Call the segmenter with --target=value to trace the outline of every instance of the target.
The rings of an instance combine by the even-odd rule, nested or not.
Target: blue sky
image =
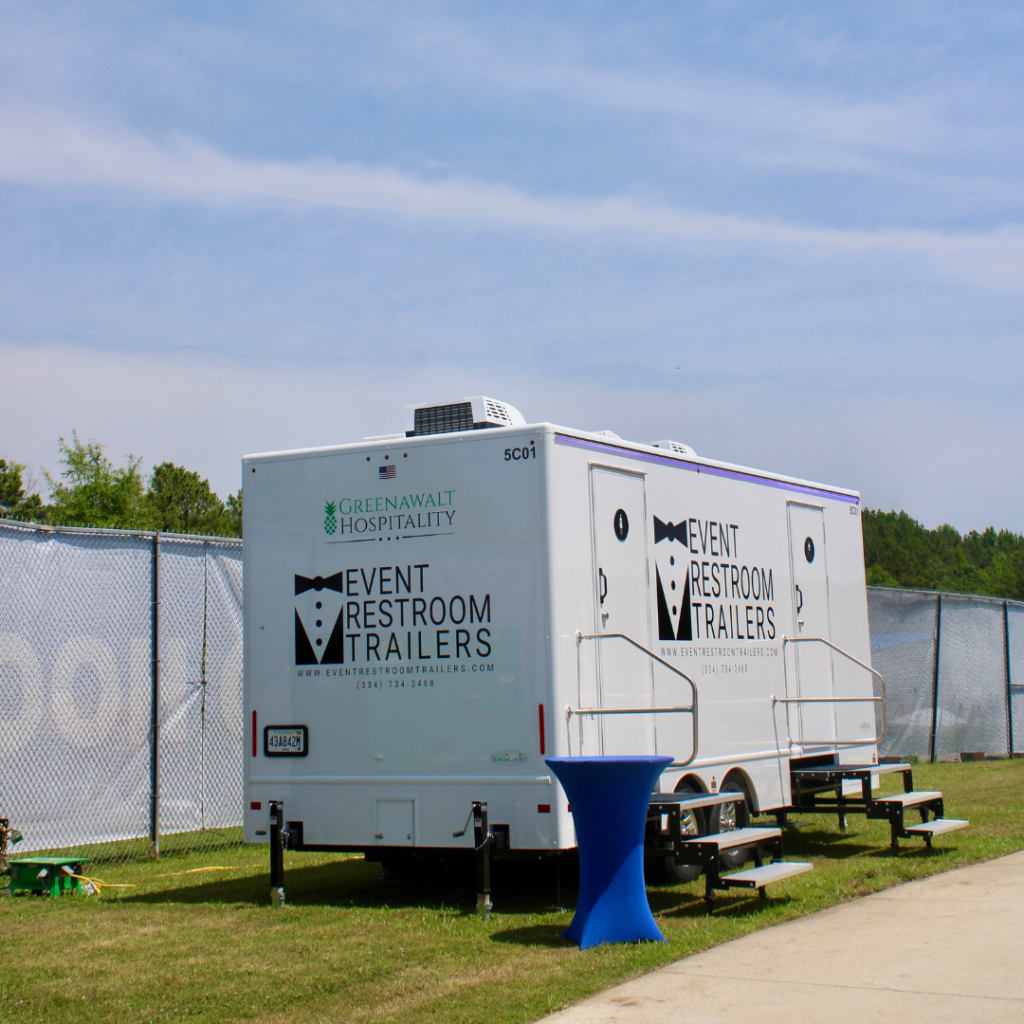
[[[0,356],[5,384],[0,414],[0,456],[55,470],[57,437],[73,430],[103,442],[117,461],[128,451],[197,468],[222,495],[237,488],[242,453],[348,441],[400,428],[404,404],[484,393],[510,401],[527,416],[649,440],[672,436],[705,455],[860,489],[868,506],[904,508],[927,524],[1024,529],[1024,12],[1012,4],[861,4],[847,12],[819,4],[82,4],[5,3],[0,36]]]

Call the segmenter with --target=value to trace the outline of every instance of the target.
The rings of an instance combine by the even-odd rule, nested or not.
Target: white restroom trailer
[[[365,851],[372,859],[473,847],[473,829],[459,837],[473,801],[486,801],[498,844],[514,851],[558,851],[576,846],[570,808],[543,759],[551,755],[669,754],[675,761],[661,778],[661,791],[741,786],[753,811],[783,810],[790,804],[790,764],[830,761],[876,763],[875,723],[870,655],[859,497],[856,492],[718,462],[674,442],[641,443],[546,423],[530,424],[505,403],[480,398],[408,408],[405,432],[346,445],[248,456],[244,460],[245,840],[267,841],[269,804],[281,800],[294,847]],[[790,644],[786,637],[829,640]]]

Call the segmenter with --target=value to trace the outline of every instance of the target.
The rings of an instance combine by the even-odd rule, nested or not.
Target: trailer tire
[[[714,833],[749,827],[749,816],[748,801],[744,798],[732,803],[718,805],[712,808],[709,816],[708,831]],[[733,869],[742,867],[749,853],[742,851],[725,852],[720,855],[720,863],[722,867]],[[731,779],[723,784],[718,792],[734,792],[745,794],[744,788],[737,782]]]
[[[646,858],[645,873],[648,882],[653,885],[674,885],[692,881],[699,877],[702,869],[698,866],[678,863],[674,857],[658,857]],[[683,835],[701,835],[707,832],[705,813],[701,808],[687,812],[681,821]],[[684,784],[676,787],[675,793],[699,795],[699,791],[694,789],[689,785]]]

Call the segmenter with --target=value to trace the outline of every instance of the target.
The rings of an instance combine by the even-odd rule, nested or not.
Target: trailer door
[[[645,482],[645,475],[594,465],[590,466],[595,623],[595,633],[624,633],[646,647],[650,645]],[[653,681],[651,662],[646,655],[619,638],[596,642],[599,705],[604,708],[652,707]],[[647,714],[601,716],[602,752],[606,755],[644,755],[655,753],[654,716]]]
[[[788,507],[793,591],[795,637],[818,637],[830,640],[827,575],[823,508],[790,503]],[[835,696],[831,650],[823,643],[793,644],[794,690],[789,696],[829,698]],[[831,703],[790,705],[789,719],[792,738],[812,747],[826,746],[836,738],[835,705]]]

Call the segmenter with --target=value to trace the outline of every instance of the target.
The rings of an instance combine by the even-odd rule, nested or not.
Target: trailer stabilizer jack
[[[495,839],[489,828],[487,802],[473,801],[474,844],[477,900],[477,915],[483,921],[489,920],[491,908],[490,849]]]
[[[283,826],[284,807],[282,801],[270,801],[269,807],[270,883],[271,903],[275,910],[283,909],[285,902],[284,875],[284,852],[289,840],[289,833]]]

